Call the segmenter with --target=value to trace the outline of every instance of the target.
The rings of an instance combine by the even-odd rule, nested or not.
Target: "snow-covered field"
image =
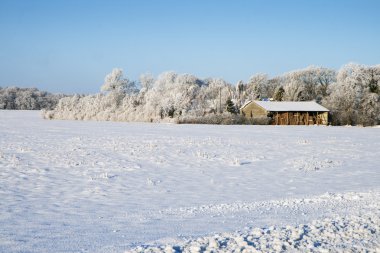
[[[380,128],[292,126],[229,126],[67,121],[44,121],[36,111],[0,111],[0,252],[86,252],[165,251],[169,252],[182,251],[221,251],[246,250],[279,251],[283,250],[320,251],[324,249],[350,251],[380,251],[379,227],[380,203]]]

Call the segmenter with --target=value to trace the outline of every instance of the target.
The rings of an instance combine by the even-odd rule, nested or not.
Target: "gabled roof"
[[[262,101],[252,101],[267,111],[274,112],[284,112],[288,111],[299,112],[327,112],[330,111],[326,108],[313,101],[288,102],[282,102]],[[246,103],[243,107],[247,106],[250,103]]]

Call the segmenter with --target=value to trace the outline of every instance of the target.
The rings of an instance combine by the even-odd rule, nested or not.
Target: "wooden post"
[[[276,125],[278,125],[278,112],[276,112]]]
[[[307,125],[309,125],[309,113],[307,111],[307,113],[306,117],[307,115],[306,119],[307,121]]]
[[[286,116],[287,114],[287,119],[286,124],[289,125],[289,112],[287,112]]]
[[[319,125],[319,113],[317,111],[317,125]]]
[[[299,112],[297,112],[296,115],[296,124],[299,125]]]

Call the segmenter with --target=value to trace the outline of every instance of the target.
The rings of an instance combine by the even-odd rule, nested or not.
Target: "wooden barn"
[[[283,102],[261,101],[250,101],[243,106],[240,111],[245,117],[250,118],[266,116],[272,118],[271,123],[274,125],[328,125],[328,114],[329,110],[324,107],[313,101],[299,102]]]

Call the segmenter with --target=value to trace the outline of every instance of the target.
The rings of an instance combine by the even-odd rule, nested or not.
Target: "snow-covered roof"
[[[291,102],[284,102],[262,101],[252,101],[255,103],[266,110],[267,111],[277,112],[288,111],[300,112],[304,111],[313,112],[311,111],[326,112],[330,111],[326,108],[313,101]]]

